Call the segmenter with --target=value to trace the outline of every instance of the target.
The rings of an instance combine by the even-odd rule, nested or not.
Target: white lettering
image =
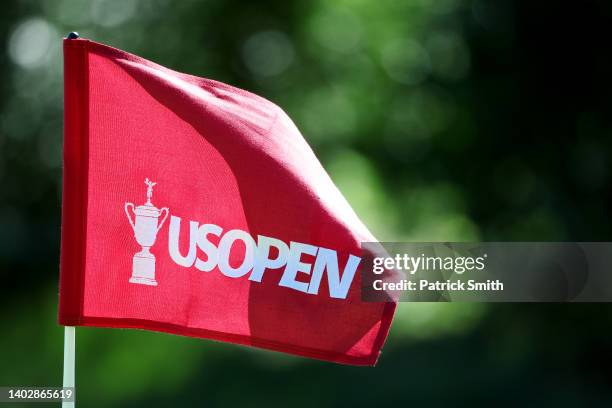
[[[200,224],[195,221],[189,221],[189,235],[187,255],[182,255],[179,247],[181,227],[181,217],[171,216],[168,241],[169,255],[176,264],[185,267],[195,266],[198,271],[209,272],[217,268],[224,275],[231,278],[240,278],[250,273],[248,279],[253,282],[261,282],[267,269],[279,269],[285,267],[278,285],[306,293],[317,295],[326,272],[330,298],[346,299],[361,258],[350,254],[341,275],[337,252],[334,250],[293,241],[288,245],[280,239],[259,235],[256,242],[248,232],[237,229],[230,230],[224,234],[223,228],[214,224]],[[239,265],[235,267],[231,265],[237,261],[235,242],[241,241],[244,246],[244,254]],[[303,255],[315,257],[313,263],[308,263],[302,260]],[[220,238],[218,246],[211,242],[212,237]],[[304,278],[298,280],[298,276],[311,275],[307,282]],[[198,250],[204,253],[199,255]]]
[[[301,262],[301,254],[316,255],[318,247],[306,244],[291,241],[290,246],[290,250],[286,268],[278,285],[291,288],[303,292],[308,292],[308,283],[297,281],[296,278],[298,272],[310,274],[311,266],[312,265]]]
[[[171,257],[174,262],[181,266],[188,267],[192,266],[196,257],[196,243],[194,237],[197,236],[198,230],[198,223],[195,221],[190,221],[190,233],[189,248],[187,256],[182,256],[179,249],[179,241],[181,217],[171,216],[168,244],[169,246],[169,252]]]
[[[222,234],[223,230],[222,228],[214,224],[204,224],[198,228],[197,245],[206,255],[206,262],[198,258],[195,261],[195,266],[199,271],[209,272],[214,269],[218,262],[218,248],[207,239],[207,235],[210,234],[214,235],[218,237]]]
[[[351,255],[348,260],[341,279],[339,275],[339,269],[337,255],[336,251],[326,248],[320,247],[316,259],[313,269],[312,278],[307,292],[313,294],[318,294],[319,287],[324,271],[327,270],[328,284],[331,297],[345,299],[357,268],[362,258]]]
[[[265,269],[276,269],[284,266],[287,262],[289,251],[289,247],[282,241],[277,239],[259,235],[258,238],[258,248],[256,252],[254,268],[249,278],[252,281],[261,282]],[[278,251],[278,256],[274,259],[270,259],[270,248],[275,247]]]
[[[253,268],[255,249],[256,245],[251,235],[244,231],[235,229],[229,231],[224,235],[219,244],[219,261],[218,265],[221,272],[226,276],[234,278],[242,277],[246,274]],[[237,240],[242,240],[245,245],[245,255],[242,264],[236,268],[234,268],[230,265],[231,249],[233,245]]]

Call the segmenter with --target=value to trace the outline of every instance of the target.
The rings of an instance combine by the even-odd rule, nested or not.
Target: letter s
[[[217,266],[218,260],[218,248],[206,238],[208,234],[212,234],[218,237],[222,234],[223,230],[222,228],[214,224],[205,224],[199,227],[197,242],[198,246],[206,255],[207,258],[205,262],[196,257],[195,266],[199,271],[209,272]]]

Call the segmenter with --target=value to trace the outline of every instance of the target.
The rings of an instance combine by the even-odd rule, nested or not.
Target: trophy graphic
[[[145,183],[147,186],[147,202],[135,208],[134,203],[126,202],[124,209],[134,232],[134,236],[138,244],[142,246],[142,250],[134,255],[132,275],[128,282],[156,286],[157,282],[155,279],[155,257],[149,250],[155,243],[157,234],[163,225],[169,214],[169,209],[166,207],[159,209],[152,204],[151,199],[153,192],[153,186],[157,184],[146,178]],[[135,216],[133,220],[128,209],[131,208]],[[165,214],[158,224],[158,219],[165,211]]]

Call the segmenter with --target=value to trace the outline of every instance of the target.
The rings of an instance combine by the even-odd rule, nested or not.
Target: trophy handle
[[[128,208],[132,207],[132,212],[134,212],[134,204],[132,203],[126,202],[125,205],[124,209],[130,223],[130,224],[135,232],[135,225],[133,220],[132,219],[128,210]]]
[[[169,210],[168,207],[165,207],[160,210],[160,216],[165,210],[165,215],[162,219],[158,226],[157,231],[158,231],[161,229],[169,214]]]

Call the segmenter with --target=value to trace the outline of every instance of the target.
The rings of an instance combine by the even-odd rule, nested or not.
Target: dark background
[[[610,43],[612,5],[609,1],[409,0],[263,1],[78,0],[72,1],[5,1],[0,16],[0,254],[1,299],[0,385],[61,385],[63,330],[56,324],[61,192],[62,78],[61,37],[73,29],[88,38],[130,51],[176,70],[220,80],[255,92],[281,105],[295,121],[355,210],[381,241],[608,241],[612,240],[610,170],[612,61]],[[423,304],[401,304],[377,368],[347,367],[212,342],[141,331],[81,328],[77,329],[77,381],[79,402],[87,406],[374,406],[612,406],[611,308],[606,304]]]

